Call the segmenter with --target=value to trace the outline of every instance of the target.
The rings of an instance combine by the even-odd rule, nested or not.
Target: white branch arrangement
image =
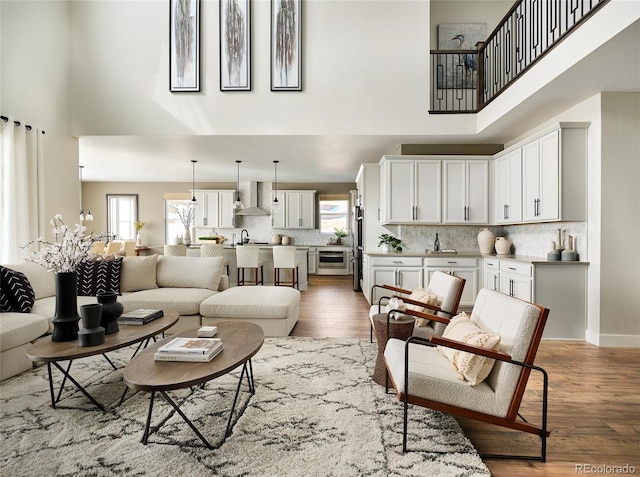
[[[33,251],[31,261],[40,265],[52,272],[75,272],[82,261],[92,259],[94,255],[91,250],[95,241],[105,238],[103,234],[96,236],[92,234],[85,234],[87,228],[78,224],[72,229],[64,223],[60,214],[56,214],[50,223],[53,227],[52,232],[56,242],[45,241],[42,236],[22,247],[27,248],[33,245],[37,245],[39,249]]]
[[[179,205],[177,206],[172,206],[178,215],[185,229],[189,229],[194,219],[194,215],[195,211],[192,207]]]

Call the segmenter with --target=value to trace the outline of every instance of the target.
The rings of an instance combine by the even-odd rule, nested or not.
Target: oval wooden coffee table
[[[148,414],[141,442],[147,444],[155,396],[157,392],[165,399],[190,427],[208,448],[214,448],[168,395],[166,391],[181,389],[202,384],[226,374],[243,365],[222,442],[230,435],[232,418],[242,382],[246,375],[250,393],[255,394],[251,359],[262,347],[264,340],[264,333],[261,327],[252,323],[238,322],[225,322],[217,325],[218,330],[215,337],[223,340],[223,350],[209,362],[155,361],[154,355],[158,348],[174,338],[167,338],[150,346],[127,364],[124,371],[124,382],[132,390],[151,392]],[[175,337],[197,337],[197,328],[178,333]]]
[[[87,357],[103,354],[105,358],[113,368],[117,369],[105,353],[135,344],[140,343],[133,356],[155,336],[164,332],[178,321],[180,315],[176,312],[168,312],[162,317],[154,320],[144,325],[129,325],[119,324],[119,331],[105,336],[104,343],[94,346],[80,347],[77,340],[65,342],[52,342],[51,336],[40,338],[27,351],[27,357],[34,362],[47,362],[52,407],[56,409],[56,404],[59,400],[67,378],[95,405],[104,412],[104,407],[93,398],[71,375],[69,371],[74,360]],[[54,392],[51,367],[52,363],[64,376],[56,399]],[[69,361],[66,370],[60,366],[58,361]]]

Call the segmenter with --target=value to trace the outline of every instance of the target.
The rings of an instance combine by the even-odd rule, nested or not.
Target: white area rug
[[[181,408],[216,449],[207,449],[193,432],[162,398],[156,399],[152,423],[152,432],[163,422],[159,431],[152,433],[146,446],[140,443],[148,409],[149,393],[129,393],[124,403],[116,407],[124,388],[121,369],[114,372],[102,356],[75,361],[71,372],[109,412],[101,413],[74,387],[67,385],[58,409],[51,409],[46,366],[0,383],[0,473],[5,476],[198,476],[203,475],[246,476],[486,476],[490,473],[454,419],[447,415],[412,406],[409,413],[409,453],[401,454],[402,405],[393,394],[388,394],[371,379],[377,346],[365,340],[287,338],[269,338],[253,360],[256,394],[250,395],[245,382],[240,396],[232,434],[221,444],[240,369],[228,376],[207,383],[206,387],[170,392]],[[108,354],[116,366],[123,366],[132,354],[131,348]],[[54,377],[59,383],[61,375],[54,369]]]

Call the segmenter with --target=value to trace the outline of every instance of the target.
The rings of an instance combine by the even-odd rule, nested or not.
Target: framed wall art
[[[251,69],[250,0],[220,0],[219,5],[220,31],[220,91],[251,91]]]
[[[302,5],[302,0],[271,0],[271,91],[302,91],[302,86],[302,31],[301,13]]]
[[[438,76],[438,82],[437,87],[441,89],[475,89],[477,85],[477,54],[465,53],[438,56],[438,65],[441,72]],[[476,43],[486,40],[487,23],[457,23],[455,24],[438,24],[438,50],[476,50]]]
[[[169,0],[170,10],[170,46],[170,92],[187,92],[200,91],[200,0]]]

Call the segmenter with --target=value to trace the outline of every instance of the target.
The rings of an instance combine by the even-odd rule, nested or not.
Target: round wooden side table
[[[404,315],[397,319],[391,318],[389,321],[389,336],[387,337],[387,313],[380,313],[373,316],[374,327],[378,345],[378,351],[376,363],[372,378],[377,383],[384,386],[385,382],[386,370],[384,360],[384,352],[388,339],[395,338],[405,340],[412,336],[415,321],[414,317]]]

